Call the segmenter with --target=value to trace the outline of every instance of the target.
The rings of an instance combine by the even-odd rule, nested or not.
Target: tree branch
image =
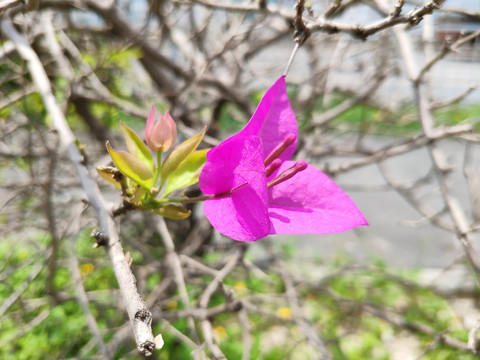
[[[76,170],[89,201],[97,212],[101,230],[109,239],[105,248],[110,259],[123,296],[134,333],[138,349],[142,354],[147,356],[151,355],[155,347],[151,326],[152,316],[138,292],[135,285],[136,281],[123,252],[115,224],[105,201],[97,185],[91,177],[87,169],[82,162],[83,157],[75,144],[75,137],[68,125],[64,116],[52,92],[50,82],[38,57],[26,39],[15,30],[7,12],[1,19],[0,27],[3,34],[14,43],[19,54],[27,63],[28,68],[34,82],[43,100],[45,107],[51,118],[53,126],[58,133],[62,148],[66,149],[68,155]]]

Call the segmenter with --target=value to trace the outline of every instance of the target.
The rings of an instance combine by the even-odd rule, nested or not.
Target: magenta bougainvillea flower
[[[341,232],[363,225],[368,225],[366,219],[353,202],[335,183],[319,170],[303,161],[289,161],[296,149],[298,126],[286,92],[285,80],[283,75],[265,94],[248,124],[241,132],[229,138],[207,153],[207,161],[200,176],[200,189],[206,194],[211,196],[204,203],[204,213],[217,231],[236,240],[243,241],[255,241],[270,234],[303,234],[310,233],[323,234]]]

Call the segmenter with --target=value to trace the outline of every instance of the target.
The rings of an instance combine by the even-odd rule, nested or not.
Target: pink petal
[[[262,141],[256,136],[245,136],[235,135],[209,151],[206,155],[207,159],[199,179],[200,190],[205,194],[211,195],[229,191],[238,186],[248,183],[259,195],[266,208],[268,201],[265,170],[263,163],[263,150]]]
[[[148,148],[152,148],[150,142],[149,144],[150,139],[149,139],[153,130],[155,123],[155,109],[153,104],[151,107],[151,109],[149,115],[148,114],[145,130],[145,137],[147,144],[150,147]]]
[[[269,214],[272,225],[270,234],[301,234],[310,233],[321,234],[341,232],[363,225],[369,224],[351,199],[329,178],[318,169],[309,165],[306,169],[298,173],[292,178],[271,188],[269,192]],[[278,174],[294,165],[294,161],[287,161],[268,179],[271,180]]]
[[[268,195],[265,168],[263,164],[263,147],[261,139],[256,136],[242,136],[236,135],[207,152],[207,161],[201,173],[199,181],[202,192],[206,194],[217,194],[234,190],[232,194],[215,199],[206,200],[204,206],[205,215],[217,231],[236,240],[245,241],[254,241],[267,235],[270,228],[270,222],[267,211],[268,207]]]
[[[175,121],[173,119],[170,114],[168,110],[165,113],[164,118],[165,122],[164,123],[165,128],[164,131],[166,134],[165,141],[163,145],[163,151],[167,151],[172,147],[176,140],[177,136],[177,129]]]
[[[269,89],[263,97],[249,122],[239,134],[246,135],[257,135],[263,140],[265,155],[266,157],[278,144],[284,140],[287,135],[292,134],[298,137],[298,127],[294,113],[290,105],[286,90],[285,77],[281,76]],[[287,160],[291,158],[296,148],[297,140],[279,157],[282,160]]]
[[[266,207],[256,191],[250,185],[246,185],[234,191],[232,195],[215,199],[206,200],[204,204],[204,213],[214,228],[222,234],[238,241],[255,241],[268,235],[271,226]]]

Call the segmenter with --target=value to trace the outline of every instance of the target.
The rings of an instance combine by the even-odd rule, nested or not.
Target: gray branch
[[[45,106],[51,118],[53,126],[58,133],[61,145],[66,151],[76,170],[88,199],[97,212],[101,231],[107,236],[109,240],[105,247],[112,264],[127,310],[128,315],[132,325],[138,349],[141,353],[147,356],[151,355],[155,347],[154,338],[151,327],[152,316],[138,292],[136,286],[136,280],[125,257],[114,222],[107,205],[97,185],[82,162],[83,158],[75,143],[75,137],[67,123],[65,117],[52,92],[50,82],[41,62],[29,43],[13,26],[7,12],[1,19],[0,27],[3,34],[14,43],[19,54],[27,63],[30,74],[43,100]]]

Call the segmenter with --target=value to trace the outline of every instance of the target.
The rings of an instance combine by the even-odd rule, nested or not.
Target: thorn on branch
[[[109,239],[108,235],[100,231],[94,231],[96,232],[92,232],[91,235],[95,240],[95,244],[92,246],[95,248],[108,245]]]
[[[302,16],[305,9],[305,0],[298,0],[295,7],[296,13],[294,21],[295,30],[293,35],[295,43],[296,41],[299,45],[299,46],[303,45],[306,40],[308,39],[311,34],[311,30],[307,28],[303,20]]]

